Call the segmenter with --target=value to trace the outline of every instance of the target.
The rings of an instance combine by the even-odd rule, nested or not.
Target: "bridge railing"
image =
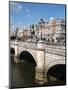
[[[36,43],[32,43],[22,42],[24,43],[20,42],[20,46],[23,46],[25,48],[37,48],[37,44]]]
[[[47,48],[60,49],[66,49],[66,47],[65,43],[59,43],[47,42],[39,42],[37,41],[33,42],[25,41],[27,42],[23,41],[25,42],[21,41],[12,41],[9,43],[16,45],[18,45],[22,47],[22,46],[25,47],[31,48],[29,47],[33,48],[37,48],[37,44],[42,44],[43,48],[42,46],[42,49]],[[16,43],[15,44],[15,42],[16,42]]]
[[[17,42],[15,41],[15,42],[11,42],[10,44],[16,45],[15,46],[23,47],[23,48],[37,48],[37,43],[20,42],[20,41],[17,41]],[[15,42],[16,42],[16,43]]]
[[[65,49],[66,48],[65,45],[59,44],[50,44],[46,43],[45,46],[46,47],[52,48],[55,49]]]
[[[65,49],[66,47],[65,43],[62,43],[58,42],[60,43],[48,42],[40,42],[36,41],[32,42],[27,41],[27,43],[30,43],[28,44],[32,43],[36,45],[37,47],[37,44],[42,43],[44,47],[48,47],[60,49]]]

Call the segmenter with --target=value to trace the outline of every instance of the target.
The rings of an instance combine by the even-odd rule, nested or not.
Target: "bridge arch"
[[[19,54],[19,59],[22,60],[23,60],[30,63],[34,63],[35,67],[37,65],[33,55],[28,51],[24,50]]]
[[[49,75],[63,81],[67,80],[66,79],[66,65],[64,64],[58,64],[53,66],[48,70],[47,75],[48,77]]]
[[[49,75],[57,78],[57,79],[65,81],[66,79],[66,66],[64,61],[62,60],[57,61],[59,60],[57,60],[53,62],[49,65],[47,70],[46,71],[46,76],[50,76]]]

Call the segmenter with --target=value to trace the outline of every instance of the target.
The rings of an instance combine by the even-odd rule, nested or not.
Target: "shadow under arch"
[[[10,64],[12,64],[13,63],[14,65],[14,60],[15,50],[12,46],[10,49]]]
[[[33,56],[31,55],[32,54],[27,51],[22,51],[19,56],[19,59],[22,60],[23,60],[29,63],[32,63],[36,66],[37,65],[35,60]]]
[[[15,55],[15,52],[14,48],[11,47],[10,50],[10,54]]]
[[[50,70],[47,71],[47,75],[45,76],[52,76],[56,78],[65,82],[66,82],[66,65],[64,64],[57,64],[55,65],[48,69]]]

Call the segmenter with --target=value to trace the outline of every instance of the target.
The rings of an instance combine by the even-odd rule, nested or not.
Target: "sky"
[[[38,3],[33,3],[19,2],[12,2],[11,0],[10,5],[10,26],[11,30],[15,30],[16,26],[17,27],[23,28],[21,27],[25,28],[23,27],[29,27],[30,24],[37,24],[39,22],[40,18],[43,18],[46,23],[47,20],[48,22],[50,18],[54,18],[58,19],[56,18],[63,19],[61,18],[65,19],[65,5],[55,4],[48,4],[44,3],[46,4]]]

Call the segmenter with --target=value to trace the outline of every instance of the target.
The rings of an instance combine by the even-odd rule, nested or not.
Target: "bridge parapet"
[[[10,44],[18,45],[20,47],[30,48],[34,48],[35,49],[39,47],[40,48],[41,48],[40,45],[42,45],[42,49],[49,48],[58,49],[65,50],[66,49],[65,44],[62,44],[58,43],[60,44],[54,43],[49,43],[37,42],[24,42],[20,41],[22,42],[18,41],[11,41]]]
[[[48,53],[57,54],[58,55],[65,56],[65,51],[66,53],[65,46],[61,45],[63,46],[58,45],[60,46],[56,46],[59,44],[53,46],[53,45],[46,44],[41,42],[36,43],[35,41],[34,43],[28,42],[23,42],[17,41],[13,41],[9,43],[11,44],[9,45],[12,45],[19,48],[20,47],[28,49],[32,49],[36,50],[40,49],[38,50],[45,50],[47,54]],[[60,47],[61,47],[61,48],[60,49]]]
[[[37,43],[31,43],[25,42],[13,41],[15,42],[10,42],[10,44],[12,44],[16,46],[26,48],[31,48],[29,47],[33,48],[37,48]]]

